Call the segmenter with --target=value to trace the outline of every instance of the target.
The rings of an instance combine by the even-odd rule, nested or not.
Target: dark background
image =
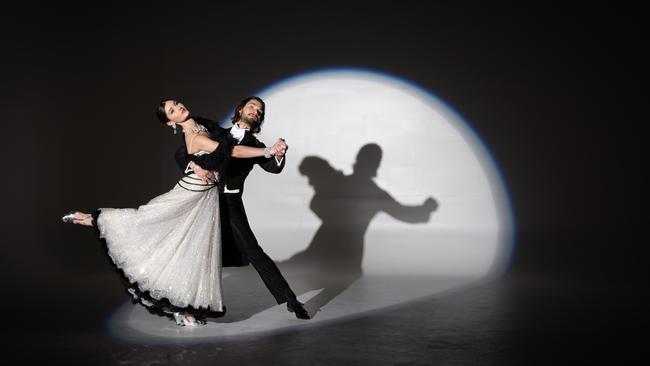
[[[2,12],[2,114],[4,118],[2,240],[6,251],[1,255],[5,332],[22,351],[58,339],[59,353],[77,354],[66,339],[97,333],[97,324],[124,298],[118,280],[112,278],[98,247],[90,245],[92,234],[60,224],[60,215],[70,209],[89,210],[95,207],[136,207],[143,198],[166,191],[178,177],[172,158],[177,138],[160,126],[153,113],[160,98],[180,97],[194,112],[222,119],[239,99],[285,78],[321,68],[352,67],[386,73],[410,81],[436,95],[465,118],[492,153],[511,196],[516,226],[516,245],[510,269],[496,285],[511,307],[512,339],[505,348],[522,351],[508,354],[525,363],[547,354],[534,348],[560,338],[559,349],[585,362],[596,358],[594,351],[605,346],[613,358],[624,359],[634,353],[635,333],[645,328],[645,242],[641,241],[642,181],[640,173],[647,164],[641,159],[640,108],[648,94],[643,85],[648,76],[640,52],[648,44],[639,10],[600,6],[502,5],[476,6],[402,1],[382,4],[354,5],[348,2],[283,5],[204,5],[161,2],[147,5],[119,4],[88,7],[28,3]],[[103,351],[87,348],[79,354],[89,357]],[[435,353],[430,349],[419,352],[424,359]],[[510,356],[498,355],[500,364]]]

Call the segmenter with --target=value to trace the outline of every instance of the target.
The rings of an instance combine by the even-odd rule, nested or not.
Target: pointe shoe
[[[309,314],[304,307],[304,304],[301,303],[297,301],[295,302],[287,302],[287,310],[294,313],[298,319],[309,319],[311,318]]]
[[[78,211],[71,211],[62,217],[62,220],[65,224],[66,223],[74,224],[76,219],[75,214]]]
[[[182,326],[196,326],[204,324],[204,322],[202,322],[196,319],[192,320],[186,318],[191,315],[177,312],[176,311],[173,315],[177,325]]]
[[[86,214],[78,211],[71,211],[62,217],[62,221],[65,223],[76,224],[87,226],[94,226],[94,220],[90,214]],[[77,214],[85,217],[79,218]]]

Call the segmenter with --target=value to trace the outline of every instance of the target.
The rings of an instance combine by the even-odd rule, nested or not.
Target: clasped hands
[[[286,153],[287,148],[288,150],[288,146],[283,138],[279,138],[271,147],[271,149],[270,153],[277,158],[282,158]]]
[[[190,166],[196,175],[206,184],[211,183],[217,181],[213,171],[203,169],[198,165],[191,161]],[[284,157],[288,148],[288,146],[283,138],[279,138],[270,148],[270,154],[276,158],[276,159],[280,159]]]

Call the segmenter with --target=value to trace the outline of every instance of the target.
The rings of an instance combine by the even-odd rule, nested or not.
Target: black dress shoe
[[[310,315],[308,313],[305,309],[302,303],[298,302],[287,302],[287,307],[288,311],[295,313],[296,317],[300,319],[310,319]]]

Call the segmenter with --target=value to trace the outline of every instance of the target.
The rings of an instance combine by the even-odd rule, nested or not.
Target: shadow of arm
[[[384,192],[385,196],[382,202],[382,210],[392,217],[403,222],[412,223],[424,223],[430,220],[431,213],[438,208],[438,204],[436,200],[431,197],[427,198],[421,205],[404,205],[398,202],[391,196],[387,193]]]

